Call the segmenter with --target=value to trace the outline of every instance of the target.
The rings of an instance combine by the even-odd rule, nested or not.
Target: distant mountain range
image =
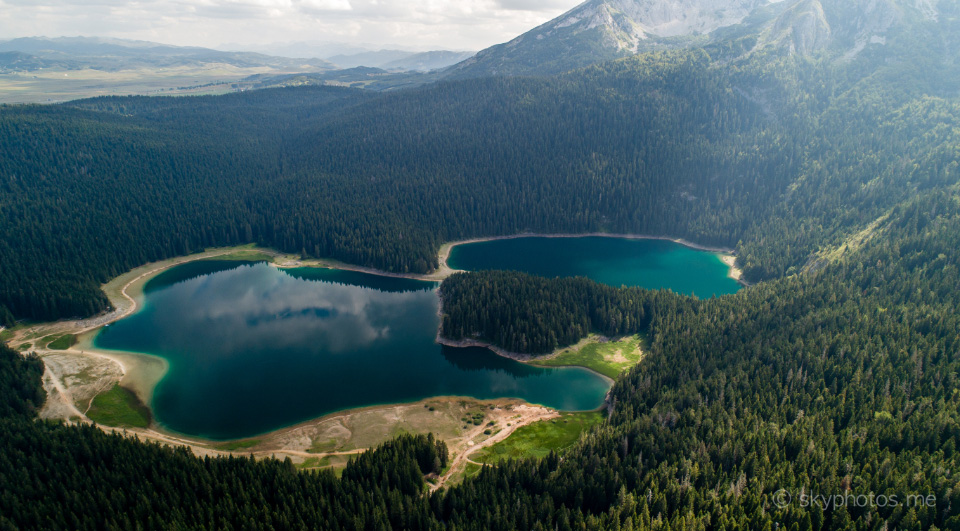
[[[883,45],[888,32],[902,28],[912,21],[936,20],[940,12],[938,0],[589,0],[564,14],[506,43],[490,47],[451,68],[445,76],[456,78],[496,75],[549,75],[641,52],[672,47],[708,46],[720,42],[727,43],[729,49],[743,56],[762,50],[791,54],[806,54],[829,47],[839,57],[849,58],[872,45]]]
[[[55,68],[71,70],[90,69],[111,72],[145,68],[201,67],[209,65],[227,65],[240,68],[252,68],[265,67],[280,71],[299,72],[333,70],[335,65],[321,59],[299,59],[271,56],[249,52],[227,52],[198,47],[181,47],[142,41],[84,37],[62,37],[58,38],[33,37],[21,38],[0,42],[0,73],[23,72]]]
[[[311,73],[364,66],[394,71],[398,70],[423,72],[448,67],[472,56],[474,52],[440,50],[423,52],[400,50],[368,50],[357,47],[331,45],[319,48],[305,43],[301,49],[294,43],[282,49],[291,55],[273,55],[244,51],[223,51],[206,48],[174,46],[143,41],[90,37],[32,37],[14,39],[0,42],[0,73],[31,72],[47,69],[71,70],[90,69],[111,72],[144,68],[200,67],[212,65],[227,65],[239,68],[266,68],[289,73]],[[308,51],[344,52],[330,55],[306,57]]]
[[[343,68],[352,68],[361,66],[379,68],[387,70],[399,70],[425,72],[451,66],[471,57],[476,53],[471,51],[453,51],[439,50],[416,53],[402,50],[380,50],[376,51],[368,51],[355,54],[330,56],[327,60]]]
[[[187,67],[214,69],[224,65],[247,70],[256,86],[268,86],[272,83],[344,84],[379,89],[418,85],[445,78],[450,79],[501,76],[551,75],[630,55],[669,48],[703,47],[713,56],[730,60],[758,53],[806,55],[824,51],[837,60],[847,60],[872,47],[884,46],[888,37],[902,31],[915,31],[916,24],[937,21],[942,11],[938,0],[589,0],[562,15],[511,40],[479,52],[437,51],[417,52],[398,49],[373,50],[359,46],[323,42],[277,44],[260,47],[289,56],[164,45],[150,42],[102,38],[21,38],[0,42],[0,74],[87,69],[109,72]],[[303,58],[312,51],[323,56]]]

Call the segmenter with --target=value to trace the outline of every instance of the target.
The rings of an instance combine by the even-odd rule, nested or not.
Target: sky
[[[145,40],[177,45],[220,47],[228,43],[240,43],[254,49],[257,45],[303,41],[337,42],[381,46],[398,46],[416,51],[432,49],[477,50],[506,41],[572,8],[583,0],[140,0],[0,0],[0,40],[34,36],[94,36]]]

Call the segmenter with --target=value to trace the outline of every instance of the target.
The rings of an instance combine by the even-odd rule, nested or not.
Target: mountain
[[[296,41],[292,42],[261,44],[240,43],[238,42],[221,44],[217,49],[228,51],[252,51],[268,55],[295,58],[316,58],[325,59],[337,55],[349,55],[375,50],[377,46],[362,44],[349,44],[337,42],[321,41]]]
[[[328,60],[343,68],[367,67],[380,68],[387,70],[399,70],[425,72],[447,67],[460,62],[472,56],[475,52],[437,50],[417,53],[403,50],[385,50],[367,51],[354,54],[330,56]]]
[[[0,53],[0,74],[4,74],[14,72],[23,72],[54,68],[65,69],[76,69],[80,66],[77,62],[68,60],[44,59],[30,54],[14,51],[5,51]]]
[[[415,52],[400,50],[386,50],[368,51],[352,54],[345,54],[332,56],[327,59],[341,68],[352,68],[361,66],[378,68],[389,62],[402,60],[415,55]]]
[[[820,50],[828,50],[834,58],[847,61],[871,45],[885,46],[889,37],[903,31],[927,31],[926,25],[938,22],[941,14],[940,4],[933,0],[798,0],[785,3],[785,8],[776,18],[756,28],[758,38],[756,49],[773,48],[791,54],[810,54]]]
[[[450,51],[439,50],[419,53],[380,65],[382,68],[390,70],[402,70],[424,72],[445,68],[465,60],[473,56],[476,52],[468,51]]]
[[[564,14],[506,43],[490,47],[451,69],[450,75],[454,77],[477,77],[485,75],[550,74],[633,54],[656,45],[675,41],[679,38],[704,36],[717,29],[740,23],[758,9],[781,0],[631,0],[589,0]]]
[[[1,64],[6,65],[6,69],[24,72],[46,68],[57,67],[71,70],[88,69],[112,72],[144,68],[203,67],[214,65],[226,65],[238,68],[267,68],[286,71],[318,71],[334,69],[334,65],[321,59],[297,59],[272,56],[249,52],[226,52],[206,48],[173,46],[144,41],[86,37],[63,37],[57,38],[32,37],[13,39],[0,43],[0,53],[18,53],[28,57],[21,57],[15,62],[10,56]]]
[[[201,457],[76,422],[35,422],[47,389],[59,394],[53,362],[0,349],[0,527],[16,529],[175,528],[798,530],[960,530],[960,392],[960,11],[957,1],[795,0],[760,6],[736,23],[707,30],[703,17],[685,17],[684,27],[698,34],[654,35],[679,26],[648,23],[633,55],[556,75],[453,80],[406,90],[376,92],[337,87],[291,87],[194,98],[109,97],[58,105],[2,107],[0,123],[0,323],[91,315],[107,309],[102,283],[133,267],[210,247],[255,242],[282,251],[403,272],[431,270],[443,241],[528,232],[659,234],[736,249],[736,263],[755,284],[732,295],[706,299],[505,272],[462,273],[440,285],[442,331],[507,345],[593,334],[643,333],[643,360],[615,380],[601,423],[563,448],[553,446],[562,418],[500,460],[429,494],[423,475],[443,468],[446,451],[409,435],[354,457],[338,477],[330,468],[305,472],[272,458]],[[583,40],[579,55],[545,47],[541,59],[555,71],[600,55],[602,40]],[[535,56],[513,64],[517,72],[538,73]],[[26,351],[47,342],[42,333],[17,346]],[[23,51],[9,61],[31,61],[37,54]]]
[[[939,19],[943,4],[933,0],[589,0],[564,14],[508,42],[484,50],[448,70],[445,76],[453,78],[481,77],[488,75],[549,75],[642,52],[666,48],[708,46],[746,56],[761,50],[804,55],[827,49],[837,58],[849,59],[871,45],[883,45],[889,33]]]

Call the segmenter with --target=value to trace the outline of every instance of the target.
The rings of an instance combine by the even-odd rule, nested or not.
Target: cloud
[[[48,37],[81,35],[139,39],[184,45],[215,46],[225,42],[244,43],[251,46],[275,42],[320,41],[400,46],[411,50],[440,49],[479,49],[508,40],[575,6],[580,0],[154,0],[0,0],[0,34],[7,38],[44,35]]]
[[[341,11],[352,11],[352,6],[349,0],[299,0],[298,4],[301,9],[308,12]]]
[[[497,0],[496,4],[500,9],[509,10],[520,10],[542,12],[552,12],[559,9],[565,11],[575,7],[570,2],[563,0]]]

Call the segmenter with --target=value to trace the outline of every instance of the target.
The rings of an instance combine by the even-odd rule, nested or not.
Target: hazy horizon
[[[442,50],[474,51],[507,41],[557,16],[579,4],[580,0],[446,0],[259,0],[159,0],[144,2],[116,0],[0,0],[0,34],[4,40],[28,37],[97,37],[139,40],[179,46],[194,46],[230,50],[260,51],[298,43],[347,45],[369,50],[398,49],[413,51]]]

